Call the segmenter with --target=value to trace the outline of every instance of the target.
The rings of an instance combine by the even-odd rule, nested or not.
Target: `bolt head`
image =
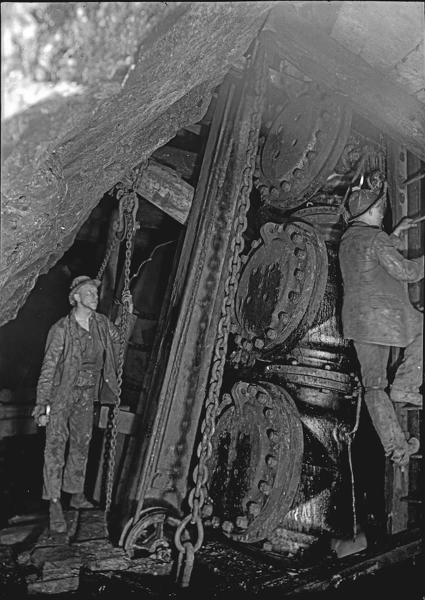
[[[255,348],[260,349],[262,349],[264,346],[264,340],[257,338],[254,343]]]
[[[291,236],[291,240],[292,240],[294,244],[301,244],[303,240],[302,236],[298,233],[293,233]]]
[[[266,551],[271,552],[273,549],[273,545],[269,542],[264,542],[263,545],[263,549]]]
[[[295,253],[296,257],[300,260],[305,260],[307,257],[307,252],[299,248],[298,247],[295,251]]]
[[[285,181],[282,181],[280,185],[281,188],[284,193],[289,193],[291,190],[291,186],[289,182]]]
[[[266,460],[266,462],[267,466],[271,468],[275,468],[277,465],[277,459],[273,456],[268,456]]]
[[[220,527],[220,521],[219,517],[215,516],[214,516],[211,521],[212,527],[216,529]]]
[[[240,529],[246,529],[248,526],[248,518],[245,516],[238,516],[236,520],[236,527],[238,527]]]
[[[213,511],[213,506],[210,504],[206,504],[202,507],[201,512],[203,517],[206,518],[210,517],[212,515]]]
[[[273,409],[267,408],[264,410],[264,414],[267,419],[273,419],[275,413],[274,413]]]
[[[259,393],[257,396],[257,399],[260,404],[265,404],[267,402],[268,398],[268,396],[267,395],[263,393]]]
[[[279,437],[276,431],[274,430],[270,430],[268,434],[269,439],[272,443],[276,443],[279,441]]]
[[[263,494],[268,495],[270,494],[271,490],[271,485],[268,483],[264,481],[261,481],[259,485],[259,489]]]
[[[248,508],[248,512],[255,517],[259,515],[261,511],[261,505],[255,502],[251,502]]]
[[[273,329],[269,329],[266,334],[268,338],[272,340],[276,339],[277,336],[277,332]]]
[[[224,521],[222,525],[222,530],[225,532],[231,534],[234,529],[234,524],[230,521]]]

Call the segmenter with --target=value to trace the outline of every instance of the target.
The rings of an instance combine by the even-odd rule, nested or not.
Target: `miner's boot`
[[[83,492],[78,492],[80,493],[74,493],[72,496],[70,503],[70,507],[77,509],[91,509],[95,508],[93,504],[87,500]]]
[[[393,462],[399,466],[402,467],[406,466],[409,463],[410,457],[418,452],[420,447],[420,441],[415,437],[411,437],[407,443],[407,449],[403,452],[398,453],[394,451],[392,458]]]
[[[50,499],[49,518],[49,527],[50,531],[57,533],[65,533],[67,530],[67,525],[63,514],[62,509],[61,503],[59,499]]]

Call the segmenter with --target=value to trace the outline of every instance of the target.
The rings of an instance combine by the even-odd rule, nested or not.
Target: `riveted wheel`
[[[321,187],[333,170],[346,144],[351,126],[352,113],[350,109],[328,93],[318,90],[314,90],[301,95],[292,103],[288,103],[276,117],[267,133],[261,151],[259,174],[256,184],[265,200],[276,206],[287,209],[296,207],[309,198]]]
[[[266,382],[255,384],[241,381],[234,385],[230,395],[226,393],[213,440],[213,451],[209,464],[211,475],[208,485],[208,491],[214,507],[214,519],[219,519],[222,530],[232,539],[244,542],[254,542],[265,538],[289,509],[296,493],[301,475],[303,452],[303,430],[297,409],[289,394],[279,386]]]
[[[305,333],[312,323],[319,309],[326,285],[328,269],[327,251],[321,236],[311,225],[298,221],[290,221],[284,224],[266,223],[261,229],[262,240],[256,240],[241,275],[235,302],[235,313],[238,326],[236,342],[241,348],[249,349],[261,359],[270,360],[275,352],[290,349]]]

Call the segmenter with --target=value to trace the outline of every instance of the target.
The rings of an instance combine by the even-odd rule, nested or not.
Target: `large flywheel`
[[[350,108],[340,102],[332,95],[316,88],[299,96],[295,101],[288,103],[276,117],[265,138],[260,155],[260,170],[256,184],[260,190],[264,200],[276,206],[286,209],[294,208],[310,198],[323,184],[332,172],[346,144],[351,126],[352,112]]]
[[[211,477],[207,488],[214,508],[214,516],[220,520],[222,528],[228,536],[237,541],[252,543],[263,539],[273,531],[279,521],[289,510],[298,488],[301,473],[303,456],[303,431],[297,408],[290,396],[283,388],[267,382],[252,384],[241,381],[233,386],[231,393],[223,396],[215,434],[212,441],[213,448],[209,466]]]
[[[235,303],[235,341],[239,348],[232,358],[233,362],[245,363],[246,355],[255,356],[263,360],[270,360],[276,352],[281,352],[293,346],[304,334],[311,325],[319,309],[326,285],[328,268],[326,247],[320,235],[310,224],[299,221],[289,221],[284,224],[266,223],[261,229],[261,239],[255,241],[241,275]]]

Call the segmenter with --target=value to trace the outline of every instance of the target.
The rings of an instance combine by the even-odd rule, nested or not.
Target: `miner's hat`
[[[76,302],[74,296],[84,285],[90,284],[99,287],[101,284],[101,282],[88,276],[77,276],[72,282],[70,288],[69,301],[72,306],[76,306]]]
[[[387,186],[384,185],[383,189],[375,190],[360,189],[353,192],[350,196],[348,202],[348,208],[350,215],[349,221],[353,221],[364,214],[369,210],[375,207],[386,194]]]

